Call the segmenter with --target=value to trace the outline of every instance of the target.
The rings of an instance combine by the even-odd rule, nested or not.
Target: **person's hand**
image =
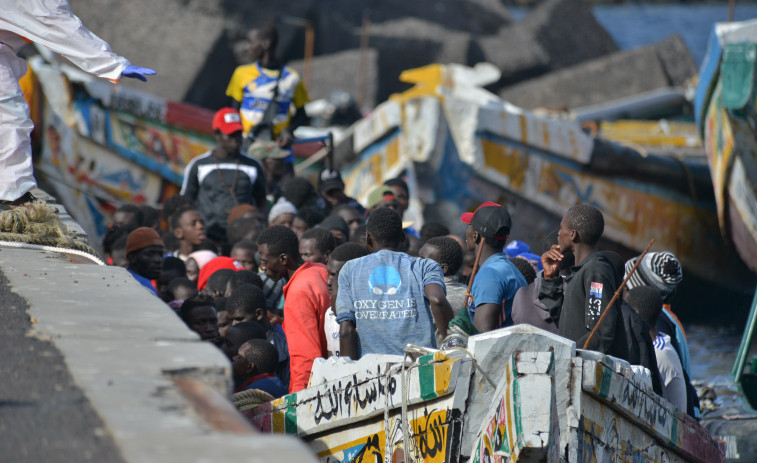
[[[123,70],[122,75],[123,77],[134,78],[145,82],[148,80],[145,76],[150,75],[155,75],[156,71],[152,69],[129,65]]]
[[[563,256],[558,245],[554,245],[540,257],[543,265],[543,277],[546,279],[557,277],[559,265],[564,256]]]
[[[291,146],[294,140],[293,134],[288,128],[284,128],[280,133],[277,140],[277,145],[283,148],[287,148]]]

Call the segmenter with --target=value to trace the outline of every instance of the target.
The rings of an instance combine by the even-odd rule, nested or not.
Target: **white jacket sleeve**
[[[130,64],[127,59],[112,52],[109,45],[86,28],[78,18],[71,11],[67,0],[0,0],[0,28],[12,32],[29,40],[42,45],[64,56],[83,70],[97,76],[117,81],[126,66]]]

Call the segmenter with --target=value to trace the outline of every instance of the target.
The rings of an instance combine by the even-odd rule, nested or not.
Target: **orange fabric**
[[[306,262],[295,271],[287,284],[283,287],[284,303],[284,320],[283,327],[289,348],[290,360],[290,378],[289,393],[296,392],[307,387],[314,359],[320,357],[327,357],[326,338],[323,326],[327,309],[330,307],[330,298],[326,281],[328,276],[325,264]]]

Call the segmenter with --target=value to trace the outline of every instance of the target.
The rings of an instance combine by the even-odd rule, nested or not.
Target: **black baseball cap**
[[[319,176],[318,183],[318,190],[321,192],[326,192],[333,189],[344,189],[344,183],[341,176],[339,171],[335,169],[327,169],[329,168],[323,170]]]
[[[497,205],[481,207],[476,211],[469,224],[484,238],[490,238],[496,240],[505,240],[509,234],[512,223],[511,218],[505,207]]]

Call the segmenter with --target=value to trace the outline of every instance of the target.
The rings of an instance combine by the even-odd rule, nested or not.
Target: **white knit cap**
[[[268,219],[268,223],[272,223],[275,219],[281,215],[289,213],[292,214],[296,214],[297,210],[295,206],[290,202],[283,197],[281,197],[272,207],[269,213]]]

